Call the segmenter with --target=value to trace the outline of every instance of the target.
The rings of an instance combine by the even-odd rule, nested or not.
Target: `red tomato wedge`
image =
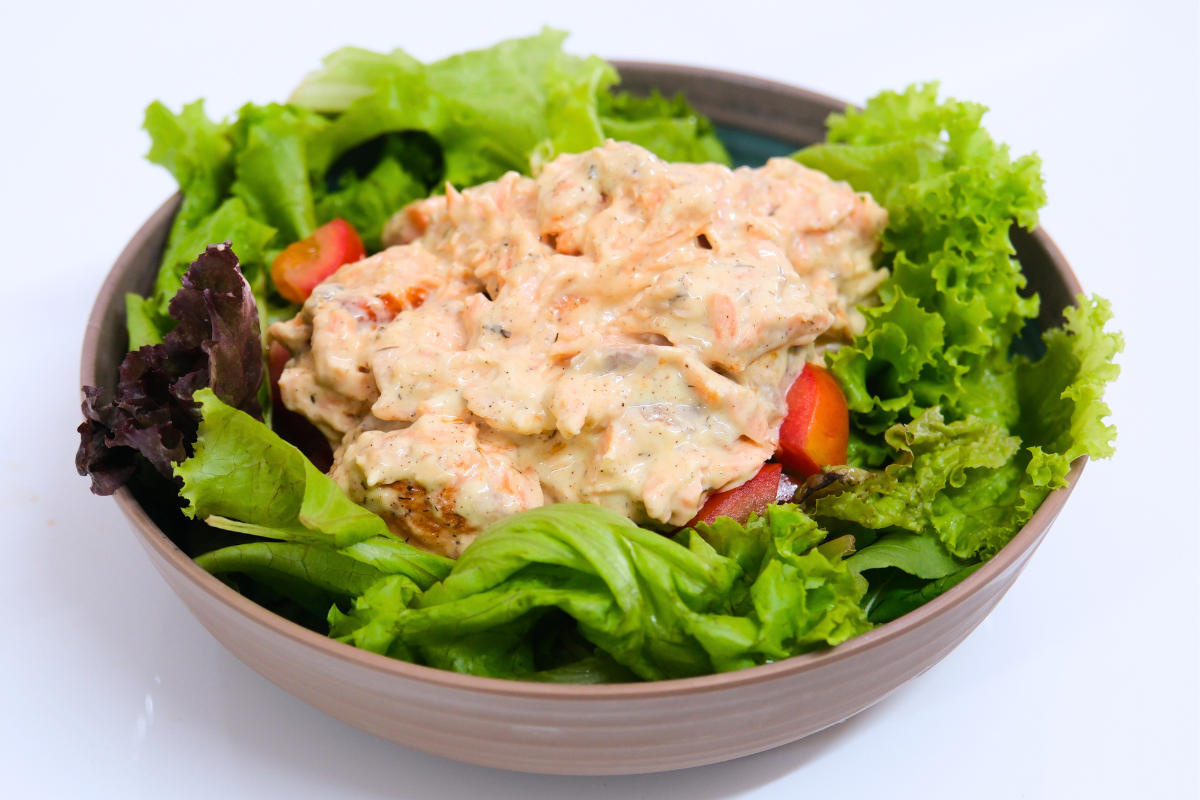
[[[291,353],[278,342],[272,342],[268,353],[269,375],[273,405],[272,418],[272,427],[277,434],[300,449],[321,472],[327,472],[332,465],[333,457],[332,450],[328,442],[318,429],[303,416],[286,408],[283,404],[278,383],[287,363],[291,357]]]
[[[313,235],[290,245],[275,258],[271,271],[271,276],[281,295],[292,302],[303,303],[315,287],[331,275],[342,265],[358,261],[365,257],[365,251],[360,237],[355,228],[343,219],[338,218],[316,229]]]
[[[268,353],[269,375],[273,405],[277,408],[283,407],[278,383],[283,371],[292,354],[278,342],[272,341]]]
[[[764,465],[756,475],[745,483],[733,489],[710,495],[694,519],[688,523],[687,527],[693,527],[700,522],[711,523],[717,518],[723,516],[729,517],[740,523],[745,523],[752,513],[764,514],[767,506],[777,502],[782,474],[781,464],[770,463]]]
[[[790,389],[787,397],[788,413],[780,429],[780,442],[777,457],[786,469],[807,478],[820,472],[822,467],[845,464],[847,455],[849,428],[848,406],[845,397],[836,379],[827,369],[808,363]]]

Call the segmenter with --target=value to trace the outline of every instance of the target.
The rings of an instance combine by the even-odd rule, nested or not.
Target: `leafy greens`
[[[862,480],[813,498],[806,507],[824,524],[856,534],[870,543],[848,563],[872,582],[865,605],[873,622],[885,622],[935,597],[973,571],[979,560],[991,557],[1021,529],[1051,490],[1064,486],[1072,461],[1080,456],[1111,457],[1115,428],[1102,422],[1110,410],[1102,401],[1104,386],[1120,373],[1112,358],[1124,347],[1120,334],[1104,331],[1112,315],[1107,300],[1081,297],[1065,312],[1066,326],[1044,333],[1045,354],[1037,361],[1011,354],[1014,337],[1038,310],[1038,297],[1021,295],[1025,285],[1008,234],[1013,223],[1032,229],[1045,198],[1036,155],[1014,159],[981,128],[983,106],[938,98],[936,83],[878,95],[863,108],[830,117],[828,142],[798,152],[794,158],[872,194],[890,212],[880,249],[891,276],[880,285],[880,305],[865,310],[866,329],[833,357],[833,366],[851,406],[852,458],[857,466],[884,467]]]

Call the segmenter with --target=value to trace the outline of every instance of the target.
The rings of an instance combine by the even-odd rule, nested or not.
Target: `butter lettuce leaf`
[[[423,74],[425,65],[398,48],[387,54],[354,47],[344,47],[323,58],[321,69],[309,73],[291,95],[290,102],[323,114],[331,115],[343,113],[356,101],[372,93],[378,79],[417,78]]]
[[[447,576],[454,561],[417,549],[391,534],[382,518],[351,501],[333,480],[316,468],[297,448],[281,439],[263,423],[221,402],[211,391],[202,390],[193,395],[202,415],[193,455],[175,467],[175,474],[183,481],[182,496],[187,502],[184,515],[201,519],[216,527],[296,546],[277,551],[259,548],[214,555],[205,563],[219,566],[220,571],[246,571],[229,566],[241,558],[257,558],[255,570],[270,571],[266,558],[275,552],[287,552],[289,559],[281,569],[292,577],[299,577],[290,565],[306,558],[322,564],[317,555],[304,555],[305,548],[338,552],[339,558],[349,559],[374,570],[374,575],[402,575],[424,589]]]
[[[334,550],[289,542],[254,542],[225,548],[198,556],[195,560],[202,567],[213,574],[244,573],[257,578],[285,577],[297,580],[309,586],[347,598],[362,595],[384,575],[379,570]]]
[[[642,679],[661,679],[737,669],[838,643],[871,627],[859,605],[864,586],[843,562],[847,544],[820,545],[826,534],[794,506],[777,506],[745,526],[722,526],[723,534],[686,530],[673,540],[641,528],[614,512],[587,504],[557,504],[523,512],[493,525],[468,548],[445,580],[422,593],[405,578],[389,575],[356,600],[351,611],[330,610],[331,636],[360,647],[445,668],[503,677],[522,677],[532,671],[527,634],[548,609],[561,609],[576,621],[579,633],[604,653]],[[708,538],[754,567],[749,576],[736,560],[717,551]]]
[[[265,528],[305,528],[328,536],[333,547],[345,547],[372,537],[390,535],[382,519],[349,500],[333,480],[316,469],[298,449],[286,442],[259,421],[223,403],[206,388],[195,393],[202,417],[193,455],[175,468],[175,475],[183,480],[181,495],[188,503],[183,512],[190,517],[222,517]]]

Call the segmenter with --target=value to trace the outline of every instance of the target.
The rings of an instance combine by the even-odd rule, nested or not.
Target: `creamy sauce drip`
[[[294,354],[280,382],[284,405],[307,416],[339,447],[331,474],[354,500],[383,515],[395,532],[429,549],[455,556],[487,525],[517,511],[550,502],[593,502],[640,520],[680,526],[692,518],[709,493],[749,480],[776,449],[788,389],[806,358],[818,358],[823,346],[848,340],[864,323],[856,309],[886,275],[871,260],[887,214],[869,197],[789,159],[774,159],[761,169],[665,163],[636,145],[608,142],[604,147],[555,159],[534,180],[510,172],[498,181],[414,203],[397,214],[384,231],[388,250],[339,270],[316,289],[295,319],[272,326],[271,335]]]

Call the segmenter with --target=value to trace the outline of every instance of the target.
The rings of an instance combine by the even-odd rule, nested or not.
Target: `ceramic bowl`
[[[535,684],[463,675],[397,661],[328,639],[256,605],[201,569],[158,528],[127,487],[114,497],[157,570],[200,622],[234,655],[273,683],[334,718],[403,746],[470,763],[521,771],[564,774],[632,774],[692,767],[740,757],[797,740],[860,712],[935,665],[975,629],[1016,581],[1068,498],[1085,465],[1082,458],[1071,469],[1068,486],[1051,494],[1026,526],[1000,553],[959,585],[915,611],[834,648],[738,672],[654,683],[582,686]],[[716,123],[738,160],[755,162],[822,139],[824,118],[846,104],[805,90],[733,74],[669,65],[618,63],[625,87],[640,93],[656,88],[669,95],[679,91]],[[179,199],[177,195],[160,208],[125,247],[99,293],[87,329],[82,358],[82,383],[113,388],[126,344],[123,297],[127,291],[149,291]],[[1014,242],[1031,288],[1042,295],[1042,327],[1060,324],[1062,309],[1081,291],[1075,276],[1046,233],[1013,229]]]

